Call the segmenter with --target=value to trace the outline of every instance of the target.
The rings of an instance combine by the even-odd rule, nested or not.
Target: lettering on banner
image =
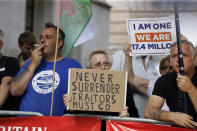
[[[161,29],[171,29],[172,27],[172,26],[171,22],[165,22],[167,23],[163,22],[165,23],[155,23],[151,24],[151,23],[138,24],[137,26],[139,27],[137,27],[136,26],[136,24],[133,24],[133,29],[136,30],[136,29],[137,28],[137,31],[138,30],[149,30],[156,29],[154,30]]]
[[[139,50],[152,49],[156,50],[165,49],[170,49],[172,44],[173,43],[147,43],[149,44],[145,43],[147,44],[131,44],[132,51],[133,50]]]
[[[171,36],[171,32],[160,32],[158,33],[135,33],[136,42],[161,42],[165,41],[163,42],[167,41],[171,41],[172,40]]]
[[[175,30],[175,25],[174,18],[170,17],[166,17],[161,18],[150,18],[128,19],[127,22],[127,27],[131,45],[131,51],[132,49],[131,55],[168,55],[170,52],[170,50],[172,43],[176,41]]]
[[[112,106],[118,103],[120,103],[119,96],[123,90],[123,95],[125,89],[121,89],[121,83],[117,82],[117,78],[115,76],[119,75],[118,74],[114,76],[114,73],[107,73],[106,71],[96,72],[93,70],[83,71],[86,69],[80,70],[79,68],[76,72],[72,69],[73,72],[71,74],[73,75],[70,75],[70,79],[73,78],[71,81],[70,86],[70,90],[72,97],[72,102],[71,102],[69,107],[70,109],[81,110],[102,111],[113,111]],[[124,76],[122,80],[123,82],[124,80]]]
[[[0,126],[0,131],[47,131],[47,127],[33,127],[19,126]]]

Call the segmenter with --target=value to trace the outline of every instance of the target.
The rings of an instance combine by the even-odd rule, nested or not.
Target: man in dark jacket
[[[9,92],[9,86],[6,85],[9,85],[5,83],[9,83],[11,81],[12,77],[16,75],[20,68],[18,60],[16,58],[5,56],[1,53],[1,49],[2,49],[4,43],[3,40],[4,35],[2,31],[0,29],[0,85],[1,83],[0,90],[0,94],[1,98],[0,106],[0,110],[18,110],[20,102],[20,98],[16,97],[13,97]],[[8,117],[6,116],[0,116],[1,117]]]

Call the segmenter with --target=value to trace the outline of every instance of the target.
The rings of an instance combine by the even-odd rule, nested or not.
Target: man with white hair
[[[152,95],[149,100],[146,106],[145,113],[145,117],[164,121],[169,121],[173,122],[177,125],[183,127],[196,129],[197,127],[197,103],[196,99],[197,95],[197,73],[195,69],[194,50],[192,43],[187,40],[181,40],[182,52],[184,67],[184,76],[180,75],[179,72],[179,65],[177,44],[176,42],[172,44],[171,52],[171,56],[170,58],[172,66],[174,70],[174,72],[169,73],[161,77],[156,81]],[[188,113],[184,113],[183,104],[184,104],[182,101],[183,97],[182,92],[186,92],[186,98]],[[170,111],[165,111],[161,110],[161,108],[165,100],[166,100],[167,104],[170,109]]]

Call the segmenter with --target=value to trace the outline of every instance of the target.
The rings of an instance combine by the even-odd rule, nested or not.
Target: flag
[[[92,38],[96,35],[97,31],[97,29],[94,23],[93,22],[93,18],[92,16],[89,22],[79,37],[74,45],[74,47],[75,47]]]
[[[68,56],[71,50],[75,45],[79,45],[84,42],[90,39],[94,36],[94,27],[91,21],[90,21],[92,14],[92,9],[90,0],[63,0],[61,1],[60,20],[60,28],[65,32],[66,36],[64,43],[64,45],[61,51],[61,52],[63,56]]]

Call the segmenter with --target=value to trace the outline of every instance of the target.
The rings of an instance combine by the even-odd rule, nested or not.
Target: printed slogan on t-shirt
[[[176,41],[176,36],[175,19],[172,17],[163,17],[161,18],[144,18],[132,19],[128,19],[126,20],[128,33],[130,42],[131,44],[131,55],[168,55],[170,54],[170,50],[172,43]]]
[[[68,91],[70,95],[71,93],[72,99],[70,103],[69,101],[69,109],[72,110],[80,110],[93,111],[114,112],[118,112],[122,111],[125,105],[126,100],[127,74],[128,73],[121,71],[98,70],[90,69],[69,69],[69,81],[68,85],[69,89]]]

